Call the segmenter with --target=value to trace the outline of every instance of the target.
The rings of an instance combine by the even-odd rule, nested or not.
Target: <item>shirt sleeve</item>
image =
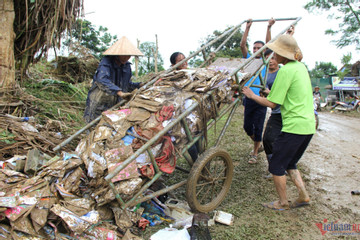
[[[286,95],[291,83],[291,79],[287,79],[288,74],[286,73],[285,69],[280,69],[275,79],[270,92],[267,98],[270,101],[277,104],[282,105],[283,105]]]
[[[95,78],[95,83],[99,88],[101,90],[105,92],[110,95],[117,95],[117,92],[122,90],[122,89],[113,83],[112,79],[110,66],[106,65],[101,65],[97,70]]]

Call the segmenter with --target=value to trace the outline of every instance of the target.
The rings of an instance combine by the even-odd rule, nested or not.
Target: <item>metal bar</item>
[[[181,121],[182,124],[186,134],[189,141],[192,141],[193,140],[193,136],[192,138],[191,132],[187,123],[186,118],[182,118]]]
[[[234,31],[247,21],[244,21],[239,24],[225,32],[213,40],[209,42],[201,48],[189,56],[173,66],[166,70],[163,74],[166,74],[170,72],[175,69],[182,64],[198,54],[198,53],[219,40],[231,32]],[[89,128],[97,123],[101,118],[101,116],[98,117],[64,141],[55,147],[54,146],[53,151],[57,151],[63,147],[71,141],[77,136]],[[237,73],[240,69],[250,62],[258,53],[265,49],[265,46],[261,47],[255,54],[248,59],[230,74],[230,77]],[[292,20],[296,19],[296,21],[283,31],[277,36],[270,41],[271,42],[277,38],[286,31],[288,30],[288,28],[297,23],[302,18],[300,17],[296,18],[279,18],[274,20],[279,21]],[[159,75],[152,80],[147,83],[138,90],[135,94],[136,95],[143,90],[154,83],[159,79],[160,79],[161,75]],[[115,105],[108,110],[111,110],[127,102],[123,99],[121,102]],[[260,19],[256,20],[252,20],[252,22],[262,22],[270,20],[268,19]]]
[[[174,65],[173,67],[176,68],[181,65],[185,62],[187,61],[198,54],[200,52],[207,47],[212,45],[213,43],[217,42],[217,41],[225,36],[231,32],[235,29],[239,28],[242,24],[246,22],[247,21],[244,21],[234,27],[226,31],[216,38],[211,41],[210,41],[204,45],[199,49],[190,55],[186,58]]]
[[[263,88],[265,86],[261,85],[258,85],[254,84],[250,86],[252,87],[259,88]]]
[[[233,32],[229,35],[227,39],[225,39],[213,53],[215,53],[216,54],[231,38],[236,32],[240,26],[238,28],[234,28]],[[273,20],[277,21],[281,21],[296,20],[296,18],[278,18]],[[271,20],[269,19],[259,19],[255,20],[252,20],[252,22],[263,22]],[[204,56],[205,61],[200,65],[200,68],[204,66],[210,59],[210,58],[207,59],[206,60]],[[246,20],[245,22],[247,22]]]
[[[70,142],[71,141],[76,137],[89,128],[97,123],[101,119],[101,115],[95,119],[82,128],[65,140],[61,143],[55,147],[54,146],[53,151],[56,151],[60,149]],[[120,106],[126,102],[127,101],[123,100],[122,101],[118,103],[109,109],[110,110],[111,110]]]
[[[126,134],[132,136],[136,138],[139,138],[141,140],[146,141],[144,142],[150,141],[146,138],[142,137],[137,134],[132,133],[130,132],[126,132]]]
[[[185,117],[189,114],[199,105],[198,102],[195,102],[176,119],[169,124],[163,129],[159,132],[140,148],[133,154],[118,166],[116,167],[114,171],[108,174],[105,178],[106,181],[109,181],[115,176],[123,169],[132,161],[135,159],[149,147],[157,141],[159,140],[159,138],[166,134],[174,125],[178,123]],[[209,97],[209,96],[214,91],[209,91],[203,98]]]
[[[209,46],[216,42],[228,34],[235,29],[240,27],[242,24],[246,22],[247,21],[244,21],[239,24],[225,32],[213,40],[204,45],[192,54],[187,57],[181,61],[171,67],[164,72],[163,75],[167,74],[168,73],[173,70],[174,70],[185,62],[187,61]],[[151,85],[157,81],[159,78],[160,80],[161,75],[160,75],[155,78],[147,83],[138,90],[141,90],[136,93],[136,94],[142,90],[146,89],[147,87],[147,86]]]
[[[262,47],[245,61],[241,64],[229,75],[230,77],[234,75],[241,69],[248,64],[259,54],[268,46],[265,45]],[[301,20],[301,17],[299,17],[286,28],[278,34],[275,38],[271,39],[268,43],[275,41],[276,39],[288,30],[291,26],[296,24],[297,22]],[[253,20],[253,22],[255,22],[268,21],[269,19],[266,20],[264,19],[260,20]],[[274,19],[278,21],[285,20],[293,20],[289,18],[285,18],[287,19]]]
[[[253,87],[264,88],[265,84],[264,79],[262,77],[261,73],[263,69],[267,66],[268,66],[269,61],[270,63],[271,58],[267,58],[269,59],[263,59],[263,63],[264,63],[259,69],[256,73],[256,75],[252,77],[249,84],[248,85],[249,87]],[[253,83],[257,78],[258,77],[259,77],[262,85],[253,85]],[[266,71],[268,71],[267,69]]]
[[[213,102],[216,116],[218,116],[219,113],[217,112],[219,112],[218,109],[216,102],[214,98],[214,95],[210,95],[210,100]]]
[[[232,109],[236,103],[240,101],[238,98],[236,99],[235,99],[233,103],[230,104],[227,108],[220,112],[219,116],[215,119],[211,119],[208,123],[207,130],[209,130],[216,122],[218,120],[224,116],[229,110],[230,112],[231,107]]]
[[[206,62],[207,61],[205,49],[202,50],[202,51],[204,62]],[[200,65],[200,67],[201,67],[201,66]]]
[[[188,151],[186,151],[182,153],[182,155],[188,163],[190,167],[191,166],[194,164],[194,163],[191,156]]]
[[[112,183],[110,180],[109,185],[114,194],[116,199],[121,207],[125,205],[125,203],[122,199],[120,195],[116,190],[113,181]]]
[[[156,162],[156,160],[150,149],[148,147],[147,152],[150,158],[154,168],[155,172],[156,173],[160,172],[159,168]]]
[[[276,18],[273,20],[278,21],[286,21],[291,20],[295,20],[298,18]],[[252,20],[252,22],[266,22],[270,20],[271,19],[259,19],[255,20]]]
[[[220,144],[220,142],[225,134],[225,132],[233,116],[234,116],[235,110],[236,109],[238,104],[236,104],[232,109],[223,128],[222,129],[222,130],[215,144],[215,148],[216,147]]]
[[[266,86],[266,81],[268,77],[269,72],[269,68],[268,68],[270,61],[272,58],[274,54],[274,53],[273,51],[267,59],[267,61],[264,61],[264,64],[266,64],[266,71],[265,76],[264,80],[265,78],[264,82],[262,82],[260,83],[264,86]],[[261,80],[262,81],[263,81],[262,77]]]
[[[188,174],[190,173],[190,171],[179,166],[174,167],[178,170]]]
[[[135,205],[140,202],[137,201],[138,196],[139,196],[155,182],[162,174],[161,172],[156,174],[155,175],[151,180],[144,184],[138,192],[128,201],[123,205],[122,209],[125,209],[131,205],[132,205],[133,202],[135,202],[134,206]]]
[[[139,198],[134,201],[133,205],[127,205],[127,207],[129,207],[137,205],[139,203],[149,200],[153,198],[161,195],[176,189],[182,186],[187,183],[187,180],[185,180],[178,183],[167,187],[153,193],[145,196],[146,197]]]
[[[215,54],[226,44],[237,31],[240,28],[241,24],[238,28],[234,28],[233,32],[228,36],[229,37],[225,39],[213,53]],[[204,58],[205,61],[200,65],[200,68],[204,66],[211,58],[210,57],[207,59]]]
[[[197,136],[191,141],[184,146],[182,150],[182,155],[184,152],[188,152],[186,151],[199,140],[202,136],[203,135],[198,135],[200,136]]]

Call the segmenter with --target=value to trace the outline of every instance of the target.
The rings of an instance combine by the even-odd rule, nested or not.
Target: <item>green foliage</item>
[[[311,70],[310,73],[311,78],[323,78],[335,73],[336,73],[337,69],[331,62],[316,62],[314,69]]]
[[[12,132],[11,134],[8,130],[2,129],[0,129],[0,141],[5,143],[8,144],[12,144],[17,142],[13,139],[16,137]]]
[[[219,50],[216,54],[217,57],[232,58],[237,58],[242,57],[242,53],[241,51],[240,44],[242,36],[242,33],[239,31],[237,31]],[[234,27],[231,26],[227,27],[224,31],[216,30],[214,31],[212,35],[208,35],[201,43],[202,46],[212,41],[218,37],[226,31]],[[213,52],[220,47],[220,46],[229,35],[227,35],[217,41],[209,47],[205,49],[205,53],[207,57],[211,52]],[[204,60],[202,54],[198,54],[200,55],[196,56],[189,61],[189,65],[192,67],[199,67]],[[190,54],[194,53],[195,52],[190,52]]]
[[[36,119],[41,123],[46,123],[47,119],[53,119],[73,123],[75,128],[79,126],[83,125],[83,111],[85,108],[85,103],[88,90],[88,86],[84,83],[75,85],[54,79],[43,79],[41,80],[29,79],[24,83],[25,87],[25,91],[29,94],[35,97],[31,105],[37,109]],[[68,130],[73,131],[74,129],[70,129]]]
[[[346,54],[348,55],[343,55],[343,56],[341,60],[341,64],[342,62],[343,66],[340,71],[337,72],[337,75],[340,79],[344,79],[343,78],[351,73],[351,66],[350,62],[352,58],[352,54],[350,53]]]
[[[152,42],[143,42],[145,43],[140,44],[139,48],[140,50],[144,55],[143,57],[139,57],[139,73],[138,71],[139,76],[152,72],[155,72],[155,59],[154,52],[156,48],[156,44]],[[165,70],[163,66],[164,62],[161,56],[162,55],[158,53],[157,60],[157,65],[158,71],[160,71]]]
[[[325,31],[325,34],[332,35],[341,35],[338,39],[333,41],[339,49],[350,45],[355,45],[358,50],[360,49],[360,41],[358,37],[360,33],[360,19],[359,17],[360,13],[360,9],[357,4],[358,0],[313,0],[306,4],[304,8],[310,12],[315,12],[313,11],[317,9],[321,11],[328,11],[333,9],[337,10],[338,14],[330,14],[329,18],[340,20],[339,29],[329,29]]]
[[[113,42],[117,39],[116,35],[112,36],[111,34],[107,32],[109,30],[105,27],[101,26],[97,29],[93,26],[91,22],[87,20],[78,19],[73,26],[71,32],[71,39],[65,41],[65,45],[70,46],[73,42],[72,38],[77,41],[83,46],[89,49],[94,56],[99,59],[101,58],[104,51],[111,46]]]

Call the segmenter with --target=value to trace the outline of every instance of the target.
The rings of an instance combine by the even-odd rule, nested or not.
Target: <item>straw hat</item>
[[[123,55],[132,56],[143,56],[144,54],[137,48],[124,36],[117,41],[109,48],[102,54],[105,55],[115,55],[119,56]]]
[[[275,53],[284,57],[291,60],[299,60],[299,55],[301,55],[301,51],[297,44],[296,40],[291,36],[287,34],[288,35],[282,35],[273,42],[266,44],[266,46],[275,52]]]

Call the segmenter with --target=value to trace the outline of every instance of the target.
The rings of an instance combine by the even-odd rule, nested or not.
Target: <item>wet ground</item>
[[[352,195],[350,191],[360,190],[360,118],[355,118],[342,115],[344,114],[325,112],[319,112],[320,121],[320,125],[301,161],[308,171],[310,193],[325,205],[330,206],[335,209],[344,208],[348,208],[354,213],[360,213],[360,195]]]
[[[232,157],[234,164],[234,174],[231,187],[225,199],[217,209],[234,215],[234,224],[231,226],[216,224],[210,227],[212,239],[217,240],[250,239],[291,239],[295,240],[312,239],[360,239],[360,215],[359,207],[360,195],[351,195],[352,190],[360,189],[360,176],[357,172],[360,165],[360,148],[359,143],[360,131],[359,118],[349,117],[339,113],[320,112],[320,125],[304,155],[299,162],[299,166],[311,198],[310,206],[283,211],[276,211],[262,207],[262,203],[273,201],[279,199],[272,180],[264,178],[268,173],[267,169],[268,165],[264,153],[260,153],[259,163],[251,165],[247,163],[252,144],[250,139],[243,130],[243,109],[240,105],[221,143],[221,148],[226,149]],[[355,224],[359,228],[358,233],[351,229],[350,236],[345,233],[339,236],[334,232],[330,231],[322,232],[325,223],[332,223]],[[296,199],[298,195],[297,190],[293,183],[288,178],[287,191],[290,200]],[[149,236],[165,226],[161,225],[157,228],[147,228],[144,234],[144,239],[149,239]],[[185,189],[180,188],[175,194],[180,197],[184,196]],[[209,216],[213,217],[213,212],[209,212]],[[212,133],[207,136],[212,140]]]

